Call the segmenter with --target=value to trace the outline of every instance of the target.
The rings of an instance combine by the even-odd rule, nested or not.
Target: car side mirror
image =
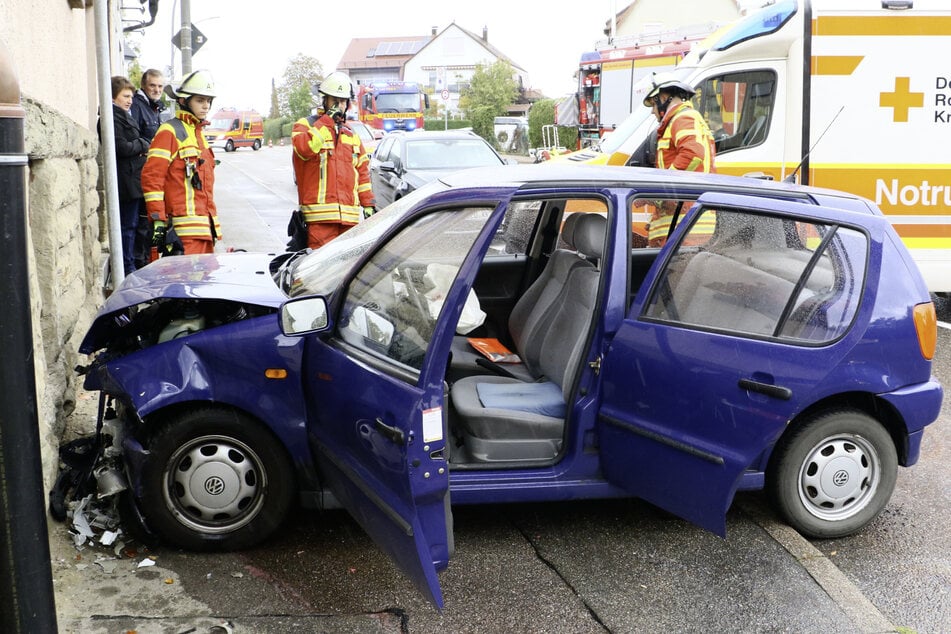
[[[396,173],[397,171],[396,167],[393,161],[387,160],[389,161],[384,161],[379,164],[380,171],[391,172]]]
[[[289,300],[282,305],[280,311],[280,326],[283,334],[289,336],[300,335],[327,330],[329,326],[328,306],[325,297],[316,296]]]

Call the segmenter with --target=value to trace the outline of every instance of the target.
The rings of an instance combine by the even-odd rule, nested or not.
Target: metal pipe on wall
[[[0,349],[4,352],[0,365],[0,445],[0,631],[13,633],[56,632],[57,628],[46,514],[46,497],[43,483],[34,368],[32,323],[29,289],[27,223],[27,157],[25,153],[24,126],[25,112],[21,105],[18,80],[6,47],[0,42],[0,198],[0,288],[4,289],[5,308],[0,313]]]
[[[94,2],[94,11],[98,78],[100,98],[100,120],[101,142],[105,197],[108,227],[111,273],[114,288],[118,288],[124,278],[123,253],[118,191],[118,182],[116,162],[115,129],[112,108],[111,79],[112,75],[109,49],[108,2]]]

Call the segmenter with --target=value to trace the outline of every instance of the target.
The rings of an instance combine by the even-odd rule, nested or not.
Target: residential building
[[[443,100],[450,113],[458,112],[459,97],[469,84],[478,64],[489,66],[502,59],[512,66],[514,78],[520,88],[520,97],[510,110],[510,114],[525,114],[531,101],[540,98],[536,91],[530,91],[529,73],[516,62],[489,43],[488,29],[484,27],[480,36],[452,22],[440,32],[434,26],[429,36],[378,38],[354,38],[335,69],[349,73],[355,81],[401,81],[415,82],[430,89],[435,97],[440,98],[444,91],[448,91],[448,100]]]

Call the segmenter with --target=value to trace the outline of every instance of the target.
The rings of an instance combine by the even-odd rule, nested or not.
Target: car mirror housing
[[[290,300],[282,305],[280,313],[280,324],[283,335],[292,336],[324,331],[329,328],[328,308],[325,297],[316,296]]]

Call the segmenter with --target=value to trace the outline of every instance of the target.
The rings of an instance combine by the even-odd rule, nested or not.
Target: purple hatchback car
[[[637,496],[723,536],[726,514],[737,491],[765,488],[782,519],[809,537],[838,537],[860,530],[879,514],[893,493],[897,467],[916,463],[924,428],[938,416],[943,390],[930,374],[937,333],[934,307],[916,266],[886,219],[871,202],[846,194],[750,179],[622,168],[550,164],[469,170],[442,178],[401,199],[319,250],[278,255],[232,254],[166,257],[131,275],[104,305],[80,347],[92,356],[84,386],[103,392],[100,420],[108,443],[100,463],[128,480],[121,502],[124,519],[176,546],[200,550],[245,548],[273,534],[294,505],[343,506],[437,605],[443,604],[437,574],[453,552],[451,505]],[[674,227],[663,248],[638,247],[644,219],[657,204],[675,210]]]

